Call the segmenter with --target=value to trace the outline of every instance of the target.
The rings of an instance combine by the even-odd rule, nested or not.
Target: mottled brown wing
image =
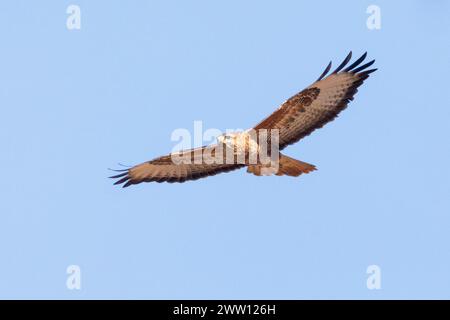
[[[116,170],[123,172],[109,178],[119,179],[114,184],[123,184],[123,187],[127,187],[133,184],[138,184],[142,182],[167,182],[171,183],[176,182],[180,183],[191,180],[195,180],[213,175],[238,169],[245,165],[239,164],[227,164],[225,156],[226,152],[220,153],[224,155],[221,161],[211,162],[205,161],[206,155],[215,157],[215,145],[182,151],[175,156],[189,160],[184,162],[173,161],[172,155],[168,155],[160,157],[125,170]]]
[[[366,57],[366,53],[345,69],[343,69],[351,59],[351,51],[346,58],[337,69],[327,76],[326,76],[331,67],[331,62],[316,82],[304,90],[295,95],[282,104],[273,114],[254,127],[256,129],[279,129],[280,150],[287,146],[296,142],[334,119],[347,105],[353,98],[357,91],[357,89],[369,75],[378,69],[374,69],[366,70],[376,61],[374,60],[360,66]]]

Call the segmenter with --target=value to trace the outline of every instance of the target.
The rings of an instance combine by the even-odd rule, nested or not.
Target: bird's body
[[[254,127],[246,131],[218,136],[218,144],[183,151],[154,159],[126,170],[119,174],[112,177],[120,179],[115,184],[124,184],[124,187],[142,182],[183,182],[242,168],[247,166],[247,172],[257,175],[269,175],[273,174],[295,176],[315,170],[313,165],[283,155],[279,152],[289,145],[294,143],[331,121],[342,111],[353,98],[358,88],[376,69],[366,69],[374,63],[374,59],[364,65],[360,65],[366,57],[366,53],[345,69],[351,58],[351,52],[337,69],[327,76],[331,66],[331,62],[316,82],[287,100],[272,114]]]

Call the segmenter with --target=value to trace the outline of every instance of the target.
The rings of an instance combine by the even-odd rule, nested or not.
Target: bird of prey
[[[333,72],[329,73],[331,66],[331,61],[317,80],[307,88],[288,99],[274,112],[268,117],[252,128],[243,132],[229,133],[219,136],[215,145],[179,151],[176,158],[184,161],[174,161],[174,153],[159,157],[127,169],[117,171],[121,172],[111,178],[118,179],[114,184],[121,184],[125,187],[143,182],[184,182],[214,175],[246,167],[248,172],[258,176],[274,174],[279,175],[295,176],[315,170],[315,166],[289,157],[279,152],[287,146],[298,141],[337,117],[340,112],[345,109],[356,93],[358,88],[376,69],[368,69],[376,60],[362,64],[366,58],[367,52],[348,66],[353,52],[350,52],[344,60]],[[276,154],[276,167],[272,166],[273,162],[261,161],[260,156],[262,143],[268,144],[270,140],[270,146],[266,147],[272,155]],[[249,130],[260,132],[265,131],[265,138],[250,137]],[[256,160],[250,161],[250,149],[256,150]],[[225,159],[225,155],[231,150],[232,157]],[[277,142],[277,149],[272,146],[273,140]],[[269,139],[269,133],[276,132],[276,136],[271,134]],[[275,170],[264,170],[269,167]],[[241,154],[240,161],[236,161]]]

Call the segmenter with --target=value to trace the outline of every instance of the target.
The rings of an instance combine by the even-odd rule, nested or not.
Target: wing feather
[[[336,118],[339,113],[347,107],[349,101],[353,100],[358,88],[369,76],[369,74],[378,69],[365,70],[375,62],[373,60],[361,66],[359,66],[364,60],[367,54],[365,53],[351,65],[342,71],[341,70],[347,65],[351,58],[351,51],[342,63],[329,75],[324,78],[324,74],[321,75],[320,79],[282,104],[278,109],[267,118],[254,127],[254,129],[279,129],[280,150],[310,134],[317,129]]]
[[[167,182],[172,183],[176,182],[180,183],[191,180],[195,180],[213,175],[238,169],[244,166],[243,164],[227,164],[223,158],[221,163],[216,163],[208,164],[203,161],[196,161],[205,152],[206,148],[214,148],[215,146],[204,147],[182,151],[178,156],[191,160],[190,163],[175,163],[170,155],[163,156],[137,165],[120,174],[109,177],[114,179],[118,179],[114,184],[118,185],[123,184],[123,188],[131,185],[143,182]]]

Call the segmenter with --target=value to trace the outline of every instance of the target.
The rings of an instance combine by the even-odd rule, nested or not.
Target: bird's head
[[[234,144],[238,135],[238,133],[226,133],[217,137],[218,142],[230,146]]]

